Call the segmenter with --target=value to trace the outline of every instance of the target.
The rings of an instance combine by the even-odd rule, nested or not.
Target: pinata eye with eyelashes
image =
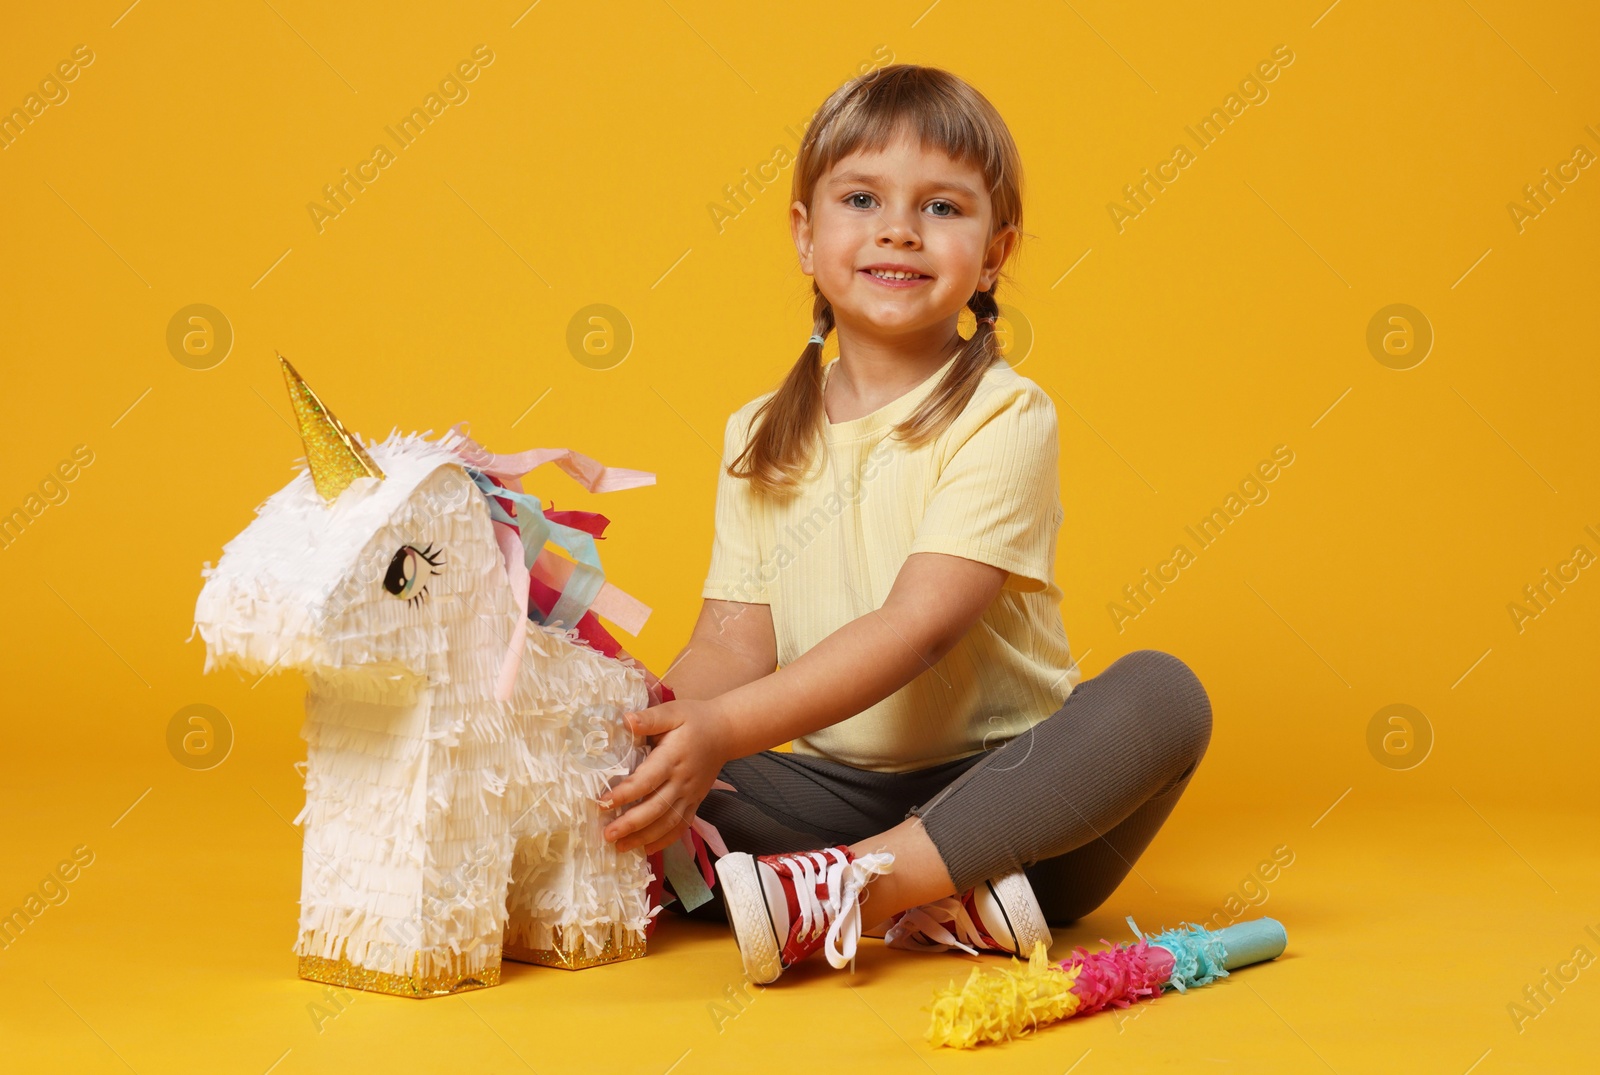
[[[443,563],[444,550],[429,543],[425,548],[419,549],[412,545],[405,545],[398,549],[391,560],[383,584],[385,591],[414,605],[428,593],[428,587],[425,578],[429,575],[438,575],[444,573],[436,569]],[[426,576],[420,569],[421,562],[430,565]]]

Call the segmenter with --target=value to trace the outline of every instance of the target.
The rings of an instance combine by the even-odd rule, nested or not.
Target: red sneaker
[[[893,854],[885,851],[856,857],[845,844],[821,850],[756,856],[738,851],[720,857],[715,864],[727,914],[750,981],[759,984],[771,983],[785,970],[825,945],[828,961],[835,969],[850,964],[853,973],[857,942],[861,934],[861,898],[866,884],[876,876],[892,872]]]
[[[964,892],[907,910],[889,920],[883,938],[887,947],[926,951],[948,951],[957,948],[974,955],[982,951],[1014,955],[1027,960],[1039,940],[1049,949],[1054,940],[1025,873],[1019,869],[984,882]]]

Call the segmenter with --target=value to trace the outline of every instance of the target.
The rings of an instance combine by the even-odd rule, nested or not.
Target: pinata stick
[[[1226,950],[1225,969],[1229,971],[1258,962],[1268,961],[1282,954],[1287,945],[1286,931],[1280,922],[1271,918],[1262,918],[1237,923],[1214,933]]]
[[[1244,921],[1215,932],[1194,924],[1148,937],[1128,918],[1138,942],[1092,953],[1079,946],[1069,958],[1053,964],[1042,941],[1037,942],[1026,966],[1014,958],[1011,968],[974,968],[963,987],[951,986],[935,993],[928,1039],[932,1044],[963,1048],[1023,1035],[1047,1023],[1108,1008],[1126,1008],[1135,1001],[1171,989],[1185,993],[1189,987],[1205,985],[1240,967],[1274,958],[1285,950],[1287,939],[1283,925],[1271,918]]]

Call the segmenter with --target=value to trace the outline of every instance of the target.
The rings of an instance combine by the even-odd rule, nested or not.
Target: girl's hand
[[[728,758],[723,755],[725,713],[715,700],[675,700],[624,715],[633,734],[647,738],[654,746],[640,766],[610,789],[599,801],[603,810],[640,800],[637,804],[607,826],[603,835],[621,851],[642,846],[648,855],[679,840]]]

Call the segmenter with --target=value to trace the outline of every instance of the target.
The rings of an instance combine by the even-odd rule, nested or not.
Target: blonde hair
[[[1009,223],[1022,232],[1022,174],[1020,157],[1006,125],[992,104],[964,80],[940,68],[896,63],[862,75],[842,85],[824,103],[805,132],[794,168],[791,199],[810,207],[818,180],[851,153],[881,151],[903,129],[921,142],[979,170],[987,183],[993,210],[992,238]],[[822,392],[822,345],[811,341],[777,390],[754,414],[750,439],[727,473],[747,480],[763,495],[795,494],[821,439],[825,415]],[[915,447],[942,432],[966,407],[986,370],[1002,358],[991,319],[999,316],[995,281],[989,291],[975,291],[966,304],[978,320],[975,334],[958,349],[950,369],[916,411],[894,427],[892,434]],[[825,338],[835,327],[833,308],[813,279],[813,334]]]

